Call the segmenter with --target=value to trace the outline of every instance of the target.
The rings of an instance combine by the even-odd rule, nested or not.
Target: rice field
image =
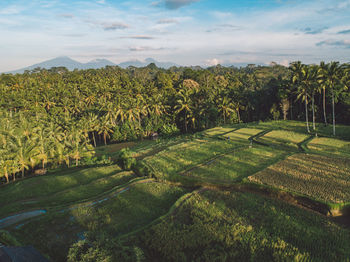
[[[237,129],[237,127],[216,127],[207,130],[201,133],[205,134],[203,135],[212,136],[221,136],[227,133],[229,133]]]
[[[240,142],[248,142],[249,138],[256,135],[264,130],[261,129],[251,128],[240,128],[240,129],[227,133],[224,135],[222,136],[230,140]]]
[[[236,182],[276,162],[286,155],[286,152],[280,150],[267,147],[259,146],[254,145],[252,148],[246,147],[240,148],[197,167],[186,173],[184,175],[197,179],[200,181],[206,181],[214,184],[219,183],[231,183]]]
[[[267,144],[271,144],[288,147],[294,148],[298,148],[298,143],[300,143],[309,137],[308,135],[294,132],[293,131],[279,130],[274,130],[270,132],[269,132],[263,136],[256,139],[260,142]]]
[[[199,194],[195,194],[182,205],[176,213],[142,233],[125,241],[124,246],[138,246],[143,253],[146,261],[185,261],[210,261],[337,261],[348,261],[350,254],[350,231],[338,226],[326,218],[279,201],[249,193],[243,193],[232,191],[209,190]]]
[[[101,203],[96,205],[83,206],[62,212],[49,213],[41,218],[34,220],[18,227],[14,226],[8,230],[24,245],[28,244],[32,245],[44,254],[48,255],[53,261],[66,261],[66,257],[70,246],[77,241],[83,239],[88,235],[91,239],[103,238],[103,232],[107,232],[115,237],[132,231],[149,223],[158,217],[168,212],[169,208],[187,191],[182,188],[158,183],[148,183],[146,184],[137,184],[121,192],[116,196]]]
[[[279,189],[286,190],[301,195],[307,196],[316,200],[333,204],[346,203],[350,202],[350,163],[349,159],[343,158],[335,158],[318,155],[304,154],[296,154],[251,176],[248,177],[249,181],[256,183],[274,187]]]
[[[238,145],[230,141],[217,139],[205,138],[200,139],[198,138],[175,145],[171,146],[156,154],[148,157],[144,159],[148,165],[152,167],[158,177],[163,178],[178,174],[178,173],[193,167],[199,164],[209,160],[218,155],[232,150]]]
[[[315,151],[319,153],[331,154],[339,156],[348,157],[350,157],[350,142],[338,139],[322,137],[316,137],[309,142],[307,146],[309,149]]]

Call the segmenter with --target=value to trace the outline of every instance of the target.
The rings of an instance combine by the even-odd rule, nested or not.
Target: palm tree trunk
[[[327,124],[326,113],[326,109],[325,94],[325,88],[323,88],[323,108],[324,120],[326,126]]]
[[[290,112],[291,118],[290,116],[291,120],[293,120],[293,109],[292,111],[293,105],[292,100],[291,98],[290,107]]]
[[[315,114],[314,99],[314,92],[312,95],[312,107],[313,121],[313,130],[317,129],[315,127]]]
[[[336,135],[335,128],[335,103],[334,99],[335,101],[334,94],[334,88],[332,88],[332,108],[333,124],[333,133],[334,137]]]
[[[94,145],[95,148],[96,146],[96,141],[95,136],[93,131],[92,133]]]
[[[6,180],[7,185],[9,182],[9,177],[7,172],[5,172],[5,175],[4,173]]]
[[[187,134],[187,115],[185,112],[185,130]]]
[[[307,98],[307,94],[305,97],[305,110],[306,118],[307,132],[310,133],[309,125],[308,120],[308,114],[307,105],[308,103]]]
[[[240,112],[238,107],[237,113],[238,115],[238,120],[240,124],[241,121],[240,116]]]
[[[107,145],[106,140],[107,134],[105,132],[103,136],[104,140],[104,144]]]
[[[22,178],[24,178],[24,167],[22,167]]]
[[[224,120],[224,126],[226,124],[225,113],[223,114]]]

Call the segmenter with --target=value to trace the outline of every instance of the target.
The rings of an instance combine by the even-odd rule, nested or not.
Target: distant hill
[[[157,67],[167,69],[173,66],[180,66],[176,64],[171,62],[160,62],[155,60],[151,58],[147,58],[145,61],[135,60],[128,61],[120,63],[119,66],[123,68],[126,68],[130,66],[139,67],[144,67],[150,64],[150,63],[154,63]]]
[[[81,63],[66,56],[62,56],[56,58],[39,63],[23,68],[17,70],[6,72],[14,74],[19,73],[23,73],[27,70],[32,70],[36,68],[40,68],[49,69],[53,67],[65,67],[69,70],[80,69],[95,69],[102,68],[106,66],[116,66],[116,64],[106,59],[96,59],[86,63]],[[167,69],[173,66],[179,66],[174,63],[168,62],[159,62],[151,58],[147,58],[145,61],[141,61],[137,60],[123,62],[117,65],[123,68],[126,68],[130,66],[140,67],[144,67],[153,62],[158,67]]]

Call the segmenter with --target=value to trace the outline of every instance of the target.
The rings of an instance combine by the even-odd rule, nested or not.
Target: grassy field
[[[308,143],[308,147],[309,149],[318,153],[327,154],[331,154],[335,155],[349,158],[350,156],[350,142],[338,139],[322,137],[318,137],[313,139]]]
[[[150,222],[160,216],[166,213],[173,203],[187,191],[181,188],[158,183],[149,183],[147,184],[138,184],[121,193],[114,198],[105,201],[98,205],[81,207],[63,212],[50,213],[44,217],[25,224],[19,228],[13,227],[9,230],[16,238],[24,244],[31,244],[43,253],[47,255],[54,261],[66,261],[68,249],[73,243],[85,237],[84,233],[87,231],[90,238],[103,238],[103,232],[107,232],[115,237],[129,232]]]
[[[185,173],[184,175],[192,177],[205,182],[209,182],[214,184],[218,183],[223,184],[236,182],[278,161],[286,156],[286,152],[281,150],[255,145],[251,148],[247,147],[239,148],[233,152],[229,153],[207,163],[197,167],[190,171]]]
[[[297,154],[289,157],[287,159],[269,167],[249,177],[249,181],[274,187],[293,192],[298,194],[305,195],[318,200],[330,203],[343,203],[350,202],[350,163],[349,159],[345,159],[335,158],[317,155],[305,154]]]
[[[161,223],[156,225],[137,236],[128,239],[124,244],[139,247],[147,261],[348,261],[350,254],[350,231],[340,227],[321,216],[278,201],[248,193],[243,193],[224,191],[207,191],[189,198],[186,202],[177,212]]]
[[[116,165],[76,170],[71,173],[63,172],[53,173],[43,176],[23,180],[3,187],[0,191],[0,217],[16,212],[36,208],[43,208],[52,206],[68,204],[74,202],[98,195],[116,186],[124,184],[137,176],[131,172],[124,172]]]

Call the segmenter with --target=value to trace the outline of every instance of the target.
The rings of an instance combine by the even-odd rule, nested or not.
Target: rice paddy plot
[[[263,136],[258,138],[257,141],[267,144],[278,145],[278,146],[289,147],[297,149],[298,147],[298,143],[300,143],[309,137],[307,136],[309,135],[294,132],[292,131],[278,130],[274,130],[270,132],[269,132]]]
[[[215,184],[218,183],[231,183],[236,182],[276,162],[287,154],[283,151],[267,147],[254,145],[252,148],[246,147],[237,149],[214,160],[199,166],[184,174],[192,178],[196,178],[201,181]]]
[[[70,192],[74,194],[81,190],[90,183],[100,184],[100,189],[102,184],[107,186],[112,181],[116,182],[116,181],[123,176],[116,174],[123,170],[117,165],[116,165],[102,167],[79,169],[70,173],[65,172],[49,173],[45,175],[24,180],[8,185],[0,190],[0,217],[1,217],[11,212],[15,212],[24,208],[37,206],[37,203],[42,201],[45,202],[49,197],[52,201],[59,192]],[[97,192],[95,191],[85,191],[87,193],[83,196],[88,197]],[[125,182],[133,176],[129,175],[129,178],[120,180],[120,182]],[[113,176],[116,175],[110,181],[108,178]],[[65,200],[70,201],[67,196],[66,194]],[[26,202],[28,206],[23,206]]]
[[[263,131],[262,129],[248,128],[240,128],[240,129],[227,133],[224,135],[222,136],[230,140],[234,141],[247,143],[248,142],[250,137],[254,136]]]
[[[346,203],[350,202],[350,163],[349,159],[343,158],[335,158],[318,155],[306,154],[296,154],[249,177],[249,181],[256,183],[274,187],[301,195],[307,196],[320,201],[333,204]]]
[[[206,130],[207,131],[201,132],[205,135],[210,136],[221,136],[227,133],[234,131],[234,130],[238,128],[234,126],[230,127],[217,127]]]
[[[115,237],[132,231],[149,223],[158,217],[168,212],[169,208],[175,203],[177,199],[188,192],[182,188],[159,183],[149,183],[145,184],[137,184],[130,187],[114,197],[95,205],[87,205],[69,209],[65,212],[58,212],[49,214],[39,219],[29,222],[18,228],[14,227],[8,229],[21,243],[32,245],[44,254],[48,255],[53,261],[65,261],[69,247],[75,242],[84,238],[88,235],[93,238],[103,237],[103,232],[107,232]]]
[[[209,138],[204,138],[202,139],[195,139],[191,141],[184,142],[180,144],[172,146],[152,156],[150,156],[144,159],[149,166],[155,171],[157,176],[161,178],[168,177],[195,166],[206,161],[208,161],[214,157],[220,154],[231,151],[231,150],[238,145],[226,140],[213,139]]]
[[[350,142],[338,139],[322,137],[317,137],[313,139],[307,144],[307,147],[311,150],[321,153],[332,154],[345,157],[350,157]]]

